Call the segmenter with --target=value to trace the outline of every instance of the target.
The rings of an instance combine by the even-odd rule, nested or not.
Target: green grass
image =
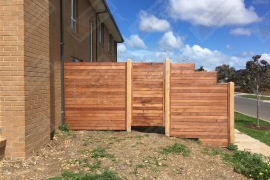
[[[107,148],[101,147],[99,147],[94,149],[91,151],[92,156],[91,154],[92,159],[93,158],[114,158],[114,155],[110,154],[109,155],[106,151]]]
[[[219,156],[229,165],[233,167],[235,172],[239,173],[244,175],[250,179],[267,180],[270,178],[270,158],[264,157],[260,154],[253,153],[246,151],[239,151],[237,146],[234,146],[230,145],[226,148],[230,149],[231,148],[233,153],[229,153],[225,152],[218,148],[209,148],[205,147],[202,152],[210,156]]]
[[[256,99],[256,96],[254,95],[241,95],[241,97],[243,97],[252,99]],[[270,100],[270,97],[266,97],[265,96],[261,97],[261,100]]]
[[[159,151],[162,154],[169,154],[174,153],[172,154],[177,154],[181,153],[184,157],[188,157],[190,153],[190,151],[185,145],[177,143],[173,144],[175,145],[169,146],[164,148]]]
[[[66,171],[62,173],[62,177],[56,177],[47,179],[50,180],[121,180],[121,179],[116,173],[106,170],[102,172],[104,173],[98,174],[93,174],[75,173],[67,171]]]
[[[250,129],[245,127],[245,125],[250,124],[256,124],[256,119],[252,117],[241,114],[242,113],[235,112],[235,128],[240,131],[262,142],[270,146],[270,131],[268,130],[256,130]],[[264,126],[270,126],[270,123],[268,123],[264,121],[260,121],[260,124]]]

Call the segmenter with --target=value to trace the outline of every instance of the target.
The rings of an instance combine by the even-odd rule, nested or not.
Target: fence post
[[[171,67],[170,60],[168,59],[166,59],[165,70],[165,115],[164,113],[165,117],[165,134],[166,136],[170,136],[170,100],[171,102],[170,95],[170,83],[171,71],[170,73]]]
[[[132,111],[132,62],[129,58],[127,61],[127,68],[126,66],[127,73],[126,82],[127,80],[126,85],[126,120],[127,132],[131,132],[131,127]]]
[[[234,84],[233,82],[229,82],[228,85],[228,115],[229,131],[229,143],[233,143],[235,142],[235,138],[234,123],[235,123],[234,120]]]

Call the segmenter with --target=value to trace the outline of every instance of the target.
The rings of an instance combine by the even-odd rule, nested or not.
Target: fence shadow
[[[161,134],[165,134],[165,127],[155,126],[133,126],[132,129],[134,131],[142,132],[147,133],[152,133]]]

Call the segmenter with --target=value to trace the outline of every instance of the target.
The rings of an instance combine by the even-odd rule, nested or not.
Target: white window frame
[[[104,44],[104,25],[99,18],[97,19],[98,23],[98,34],[99,44],[103,46]]]
[[[71,0],[71,28],[72,32],[76,32],[76,19],[77,19],[76,15],[77,11],[76,13],[77,5],[77,0]]]
[[[89,22],[90,39],[90,62],[93,62],[93,22],[91,19]]]

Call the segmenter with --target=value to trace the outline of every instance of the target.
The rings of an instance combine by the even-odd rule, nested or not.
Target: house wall
[[[104,43],[102,44],[98,43],[98,57],[97,62],[117,62],[117,56],[114,49],[115,48],[114,45],[114,40],[112,43],[112,51],[109,51],[108,48],[108,44],[109,36],[110,32],[108,28],[104,25]]]
[[[24,11],[23,0],[1,0],[0,3],[0,129],[2,132],[0,135],[7,139],[6,148],[6,157],[12,157],[23,158],[25,155],[25,114],[26,116],[25,101],[24,74],[25,67],[24,66],[24,27]]]
[[[82,1],[77,1],[77,25],[76,32],[72,32],[71,29],[71,2],[69,1],[65,1],[64,8],[65,17],[64,18],[64,41],[65,43],[64,48],[65,54],[64,52],[65,61],[69,62],[71,61],[71,57],[74,57],[80,59],[84,61],[90,61],[90,46],[89,33],[90,35],[89,28],[89,20],[95,17],[95,15],[94,17],[95,12],[89,1],[90,0],[80,0]]]
[[[24,0],[24,4],[25,38],[24,40],[25,44],[24,51],[25,83],[24,81],[25,91],[25,142],[26,140],[25,150],[26,156],[39,149],[50,140],[50,70],[49,47],[49,0]]]
[[[0,136],[6,137],[6,157],[15,158],[25,158],[33,152],[39,149],[50,140],[50,136],[60,124],[61,120],[61,65],[60,42],[60,0],[6,0],[0,2],[0,109]],[[70,1],[64,1],[64,55],[65,61],[69,62],[73,56],[86,62],[90,60],[90,36],[89,21],[91,20],[93,24],[93,48],[92,59],[96,62],[96,12],[88,0],[78,0],[77,29],[76,33],[71,32],[71,8]],[[116,61],[116,55],[108,54],[108,50],[106,37],[108,29],[105,28],[104,47],[99,47],[98,56],[102,56],[98,61]]]
[[[50,132],[51,130],[52,134],[59,125],[61,121],[61,74],[60,43],[60,39],[61,41],[60,32],[60,0],[50,0],[50,8],[49,29],[50,33],[49,31],[50,37],[49,35],[50,51],[50,104],[51,115],[50,124]]]

